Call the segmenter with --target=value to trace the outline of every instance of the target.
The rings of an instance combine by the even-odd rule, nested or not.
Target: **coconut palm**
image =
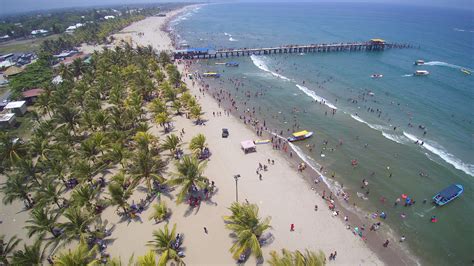
[[[42,207],[46,206],[51,203],[53,203],[57,205],[58,209],[62,208],[59,202],[63,198],[59,196],[62,194],[64,186],[55,182],[51,179],[47,179],[42,184],[39,189],[37,196],[38,200],[38,205]]]
[[[230,252],[233,253],[233,258],[237,260],[241,255],[248,251],[249,251],[259,260],[263,258],[260,242],[260,238],[267,229],[271,228],[270,223],[270,217],[267,217],[262,221],[258,214],[258,206],[254,204],[243,204],[236,202],[234,202],[229,209],[233,214],[229,216],[224,216],[224,220],[226,223],[226,227],[234,232],[236,240],[232,247],[230,248]]]
[[[180,264],[184,264],[179,256],[178,257],[178,252],[175,246],[176,234],[176,223],[170,232],[168,228],[168,224],[166,224],[163,231],[161,229],[153,231],[153,236],[154,240],[148,241],[148,245],[158,254],[161,256],[159,260],[158,265],[166,265],[168,261],[172,260]]]
[[[97,196],[99,191],[99,187],[93,188],[88,184],[84,184],[79,186],[75,187],[71,195],[71,206],[84,207],[84,206],[90,211],[94,210],[93,209],[93,203]]]
[[[127,188],[124,188],[123,184],[116,181],[109,183],[108,187],[109,193],[111,197],[111,203],[123,209],[123,210],[126,214],[128,205],[127,201],[133,193],[134,189],[134,185],[133,184]]]
[[[172,155],[175,154],[175,153],[180,146],[181,145],[179,137],[174,134],[172,134],[167,136],[164,142],[161,146],[161,148],[165,150],[169,150]]]
[[[43,263],[45,249],[42,249],[42,244],[41,240],[37,239],[34,243],[33,245],[29,246],[25,244],[23,250],[18,250],[14,252],[11,260],[11,264],[14,265],[42,265],[42,261]]]
[[[85,238],[81,238],[79,245],[73,250],[69,250],[58,255],[54,260],[54,265],[63,266],[86,266],[99,265],[100,263],[96,257],[98,253],[98,247],[96,244],[93,248],[89,248],[89,247],[84,239]]]
[[[116,143],[112,143],[110,146],[110,150],[106,156],[115,164],[120,163],[123,169],[125,167],[124,163],[129,156],[129,152],[120,141]]]
[[[182,161],[176,161],[175,165],[178,172],[172,173],[173,178],[168,180],[166,184],[173,186],[182,186],[181,190],[177,196],[177,204],[181,203],[185,200],[187,195],[193,191],[197,191],[199,186],[201,189],[206,187],[208,181],[207,177],[203,176],[203,171],[207,164],[206,161],[201,161],[197,160],[194,156],[185,155],[182,159]]]
[[[201,154],[206,146],[207,146],[206,142],[206,138],[205,135],[201,134],[199,134],[197,135],[191,139],[189,146],[190,150],[191,150],[197,154]]]
[[[64,231],[64,239],[68,242],[74,239],[77,239],[88,231],[88,227],[92,222],[95,218],[91,213],[81,208],[76,206],[77,207],[70,207],[65,211],[63,216],[68,220],[64,223],[60,224],[60,226]]]
[[[155,122],[164,128],[165,132],[168,132],[168,128],[167,125],[171,122],[171,118],[170,118],[168,113],[166,112],[160,112],[162,113],[158,113],[155,117]]]
[[[196,119],[196,123],[199,123],[201,121],[202,109],[199,105],[195,105],[190,108],[190,114],[192,118]]]
[[[282,248],[282,257],[275,251],[271,251],[270,254],[271,257],[268,263],[272,266],[286,266],[290,265],[301,266],[321,266],[325,265],[326,259],[324,253],[321,251],[316,252],[310,251],[306,249],[304,254],[298,250],[292,252]]]
[[[165,202],[160,202],[157,204],[155,204],[151,207],[153,207],[153,211],[151,215],[149,216],[149,220],[154,219],[157,223],[166,219],[167,219],[170,214],[170,209],[166,206]]]
[[[166,165],[160,158],[159,154],[155,151],[151,152],[141,151],[137,151],[132,158],[132,162],[130,172],[134,176],[136,180],[145,180],[147,186],[148,192],[152,191],[151,185],[153,179],[159,182],[166,182],[162,174]]]
[[[23,176],[19,175],[11,175],[3,185],[0,189],[0,191],[4,194],[3,201],[4,204],[11,204],[15,200],[19,199],[27,202],[28,206],[32,206],[33,202],[28,195],[30,191],[30,187]]]
[[[4,265],[8,265],[9,264],[9,260],[12,256],[11,254],[16,247],[21,241],[21,239],[18,239],[15,235],[6,241],[5,240],[5,235],[0,235],[0,264]]]
[[[58,233],[55,231],[56,225],[56,222],[61,213],[54,214],[50,212],[48,208],[39,208],[37,207],[32,210],[30,219],[26,221],[27,225],[24,228],[28,230],[28,237],[30,238],[34,235],[38,235],[39,239],[43,239],[46,233],[51,233],[53,237],[58,237]]]
[[[167,109],[166,105],[161,99],[157,98],[155,98],[149,105],[150,110],[156,115],[160,113],[165,112]]]
[[[0,162],[7,167],[13,165],[19,161],[28,154],[28,146],[22,141],[17,138],[13,138],[9,133],[0,132]]]
[[[55,112],[56,117],[55,115],[56,121],[60,124],[65,124],[70,131],[73,131],[74,136],[75,134],[75,128],[79,120],[78,112],[76,108],[71,106],[65,105],[61,105],[63,106],[59,106],[57,112]]]
[[[156,266],[157,264],[156,259],[156,255],[154,251],[153,250],[149,250],[146,254],[137,258],[137,262],[136,265],[143,266]]]

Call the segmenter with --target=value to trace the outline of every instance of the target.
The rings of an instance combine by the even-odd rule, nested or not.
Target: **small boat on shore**
[[[220,77],[220,74],[215,72],[205,72],[207,73],[203,73],[203,77],[207,77],[218,78]]]
[[[424,60],[416,60],[414,64],[415,65],[424,65],[425,61],[424,63]]]
[[[216,62],[215,65],[226,65],[226,63],[224,62]]]
[[[433,202],[439,206],[442,206],[450,202],[460,196],[463,192],[463,186],[459,184],[453,184],[436,194],[433,198]]]
[[[471,75],[471,71],[468,70],[464,68],[461,68],[461,72],[462,72],[467,75]]]
[[[292,136],[287,139],[290,143],[291,142],[302,140],[309,138],[313,135],[313,132],[304,130],[303,131],[295,132],[292,135]]]
[[[383,76],[383,74],[382,74],[374,73],[376,74],[372,74],[371,77],[372,78],[382,78]]]
[[[414,76],[426,76],[430,74],[427,70],[417,70],[416,72],[415,70]]]

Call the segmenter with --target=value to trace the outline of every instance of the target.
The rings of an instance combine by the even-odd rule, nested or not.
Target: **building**
[[[8,78],[15,75],[19,74],[19,73],[23,72],[23,69],[15,66],[13,66],[9,67],[6,71],[4,71],[3,75],[7,78]]]
[[[31,104],[34,103],[37,97],[44,92],[44,90],[39,88],[35,88],[33,89],[32,89],[25,91],[22,92],[23,98],[27,103],[27,104]]]
[[[83,26],[85,25],[81,23],[77,23],[74,25],[72,25],[67,28],[65,32],[68,33],[72,33],[78,28]]]
[[[31,33],[31,35],[36,36],[45,35],[49,33],[49,31],[42,29],[38,29],[40,30],[33,30]]]
[[[108,16],[104,16],[105,21],[106,20],[110,19],[114,19],[115,17],[116,16],[109,15]]]
[[[16,115],[13,113],[3,113],[5,114],[0,114],[0,128],[10,128],[15,126],[16,122]]]
[[[5,107],[4,110],[10,111],[10,112],[15,114],[18,116],[22,116],[27,112],[27,108],[26,101],[11,101],[13,102],[9,102]]]

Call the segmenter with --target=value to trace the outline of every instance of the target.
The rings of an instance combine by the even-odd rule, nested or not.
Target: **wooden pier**
[[[277,47],[265,48],[252,48],[230,49],[213,50],[209,48],[194,48],[175,51],[174,56],[175,59],[205,59],[224,58],[257,55],[284,54],[299,53],[315,53],[320,52],[324,53],[346,51],[352,52],[353,51],[382,51],[386,49],[397,48],[411,48],[411,44],[392,43],[388,43],[380,39],[373,39],[367,42],[338,43],[324,44],[296,45],[289,45]]]

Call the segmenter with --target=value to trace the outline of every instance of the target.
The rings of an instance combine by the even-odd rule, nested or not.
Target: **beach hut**
[[[5,71],[3,75],[8,78],[12,76],[16,75],[24,71],[20,68],[15,66],[12,66],[10,67]]]
[[[17,115],[17,116],[21,116],[25,114],[27,110],[26,101],[12,101],[7,104],[4,109],[10,111],[10,113],[13,113]]]
[[[250,152],[256,152],[256,146],[252,140],[245,140],[241,142],[241,147],[245,154],[249,153]]]
[[[16,118],[14,113],[3,113],[5,114],[0,114],[0,128],[9,128],[14,126],[16,122]]]
[[[32,89],[25,91],[22,92],[23,97],[27,102],[27,104],[30,104],[34,102],[38,96],[44,92],[44,90],[39,88],[35,88],[33,89]]]

